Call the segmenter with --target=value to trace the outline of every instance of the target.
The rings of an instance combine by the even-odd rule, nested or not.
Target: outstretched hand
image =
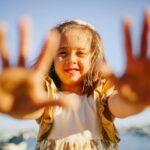
[[[16,117],[31,113],[45,106],[52,105],[59,105],[64,106],[66,105],[63,100],[55,101],[57,100],[50,100],[48,97],[43,85],[44,81],[44,76],[47,75],[54,56],[58,48],[60,40],[60,36],[59,32],[55,29],[52,29],[45,42],[41,53],[37,61],[32,69],[29,69],[25,68],[25,61],[27,56],[27,52],[26,49],[28,45],[27,40],[28,40],[28,36],[30,25],[30,21],[24,18],[20,22],[20,44],[19,59],[18,63],[16,67],[10,67],[8,55],[7,43],[5,35],[5,26],[1,24],[0,27],[0,53],[2,60],[3,69],[1,73],[0,74],[0,112],[5,113],[14,117]]]
[[[148,35],[150,27],[150,10],[146,12],[144,20],[143,29],[141,39],[140,53],[138,57],[133,56],[133,50],[132,45],[130,32],[131,28],[131,23],[129,19],[124,20],[124,34],[126,58],[127,59],[126,68],[124,74],[119,78],[114,75],[106,64],[101,65],[102,74],[103,73],[112,81],[116,87],[120,95],[125,99],[131,102],[140,102],[144,104],[149,105],[150,103],[150,58],[148,58]]]

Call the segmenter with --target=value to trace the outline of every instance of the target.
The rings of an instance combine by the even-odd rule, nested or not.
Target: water
[[[36,142],[36,139],[34,138],[31,138],[27,139],[26,143],[27,141],[27,150],[34,150]]]
[[[121,138],[121,140],[119,144],[119,150],[150,150],[150,136],[139,134],[134,133],[130,134],[122,134],[120,138]]]

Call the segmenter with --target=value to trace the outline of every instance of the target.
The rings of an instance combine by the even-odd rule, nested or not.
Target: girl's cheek
[[[82,61],[80,61],[80,64],[79,62],[81,70],[83,70],[85,72],[89,71],[89,70],[91,67],[91,62],[90,62],[86,60]]]
[[[83,65],[87,67],[91,65],[91,60],[87,58],[88,59],[85,58],[82,62]]]
[[[59,63],[63,62],[64,60],[64,58],[60,56],[58,58],[57,56],[55,60],[54,61],[54,62]]]
[[[89,71],[91,67],[91,62],[88,61],[84,64],[86,64],[87,71]]]

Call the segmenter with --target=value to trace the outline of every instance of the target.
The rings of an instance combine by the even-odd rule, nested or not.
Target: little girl
[[[92,26],[87,24],[80,21],[69,21],[64,23],[57,26],[56,28],[61,34],[61,39],[60,46],[57,53],[53,63],[49,72],[49,76],[47,79],[48,92],[50,96],[54,98],[57,97],[66,97],[68,101],[78,102],[78,107],[71,111],[67,111],[64,109],[56,107],[49,107],[45,108],[44,113],[38,121],[40,124],[40,129],[37,142],[36,149],[45,149],[49,148],[58,150],[61,149],[65,150],[68,149],[103,149],[107,147],[111,149],[116,146],[118,141],[117,132],[113,124],[113,117],[109,111],[107,107],[105,109],[106,102],[108,98],[113,92],[113,88],[110,83],[111,82],[105,80],[101,75],[98,69],[98,65],[105,60],[104,58],[102,41],[98,33],[94,30]],[[107,111],[108,118],[104,115],[104,110]],[[110,133],[107,131],[110,130]],[[109,124],[111,125],[104,125]]]
[[[48,106],[41,109],[37,112],[31,113],[23,117],[20,114],[19,118],[35,118],[40,125],[36,147],[37,150],[43,150],[47,149],[56,150],[84,150],[117,149],[117,145],[119,140],[117,131],[113,122],[115,117],[123,118],[137,113],[142,111],[145,107],[149,105],[150,93],[149,95],[150,83],[149,77],[150,75],[150,60],[146,57],[147,49],[147,43],[148,31],[150,24],[149,20],[150,18],[150,13],[148,13],[145,18],[144,27],[141,43],[141,48],[139,57],[135,59],[132,55],[132,50],[130,34],[130,23],[127,19],[124,24],[125,38],[125,44],[127,59],[127,66],[124,75],[120,78],[115,77],[105,63],[102,40],[99,35],[92,26],[84,22],[73,20],[75,21],[68,21],[61,24],[56,27],[57,31],[59,31],[61,38],[58,48],[56,56],[55,56],[49,71],[49,75],[46,79],[46,85],[49,98],[55,100],[55,104],[48,102],[42,106]],[[21,78],[23,84],[19,84],[20,89],[16,88],[21,95],[18,95],[23,99],[27,98],[36,100],[32,96],[36,94],[40,97],[35,91],[38,89],[35,87],[24,86],[27,85],[32,85],[36,83],[34,82],[31,84],[31,80],[36,76],[30,76],[30,84],[24,77],[28,75],[26,74]],[[76,105],[68,109],[58,106],[51,106],[54,105],[60,105],[67,104],[70,103]],[[37,61],[35,69],[43,69],[41,62],[39,68],[39,61]],[[58,103],[59,99],[65,99],[62,104]],[[35,105],[37,103],[29,103],[29,107]],[[32,93],[30,89],[36,89],[33,93]],[[21,105],[24,104],[25,100],[21,103],[17,102]],[[52,46],[54,50],[58,46]],[[134,66],[138,65],[138,69]],[[36,77],[36,82],[39,82]],[[43,58],[41,54],[40,59]],[[24,71],[19,70],[20,73]],[[35,108],[31,110],[38,110]],[[16,97],[18,96],[13,93]]]
[[[90,149],[117,149],[117,144],[119,140],[117,131],[114,125],[113,121],[115,117],[126,117],[141,111],[147,106],[144,102],[139,103],[138,100],[142,97],[137,97],[137,88],[135,93],[131,90],[130,85],[134,89],[132,86],[132,79],[129,80],[127,75],[135,75],[136,78],[138,76],[132,67],[132,74],[129,74],[131,70],[127,64],[128,71],[127,69],[127,74],[119,81],[111,74],[104,71],[100,71],[99,67],[101,66],[101,70],[104,65],[99,65],[105,62],[102,42],[99,35],[92,26],[80,21],[68,21],[61,24],[56,27],[61,34],[61,39],[60,46],[49,72],[49,76],[47,79],[47,84],[49,96],[54,97],[68,97],[67,100],[72,101],[76,104],[77,101],[79,106],[71,111],[66,111],[65,109],[58,107],[46,107],[43,114],[38,120],[40,124],[40,128],[37,142],[36,149],[53,149],[58,150],[75,149],[79,150]],[[102,76],[102,72],[112,80],[115,84],[119,94],[115,90],[110,81]],[[130,23],[126,22],[125,35],[129,34],[128,29]],[[132,65],[131,61],[132,57],[128,59]],[[145,76],[149,82],[148,75]],[[149,98],[147,94],[144,98]],[[135,103],[128,101],[138,101]],[[134,82],[134,86],[138,85]],[[145,38],[146,34],[142,37]],[[150,64],[149,60],[146,61]],[[127,77],[128,81],[125,81]],[[130,46],[129,43],[126,44]],[[141,50],[142,54],[143,50]]]

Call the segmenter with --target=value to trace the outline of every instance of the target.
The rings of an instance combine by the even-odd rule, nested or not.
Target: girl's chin
[[[71,86],[76,86],[80,85],[81,87],[82,83],[81,80],[74,80],[76,79],[73,80],[68,78],[68,79],[65,83],[66,85]]]

